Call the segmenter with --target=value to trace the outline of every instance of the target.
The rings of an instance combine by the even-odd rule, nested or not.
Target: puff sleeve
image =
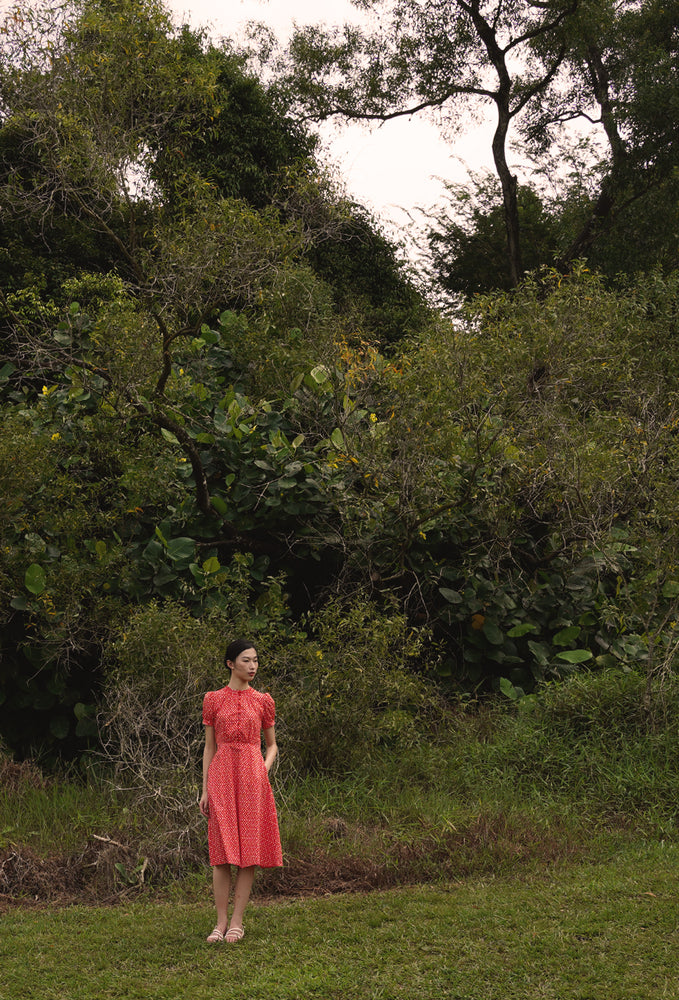
[[[274,724],[275,720],[275,704],[273,699],[270,694],[265,693],[263,697],[262,712],[262,728],[265,729],[271,728]]]
[[[207,726],[214,726],[215,722],[215,700],[214,696],[215,692],[207,692],[203,701],[203,724]]]

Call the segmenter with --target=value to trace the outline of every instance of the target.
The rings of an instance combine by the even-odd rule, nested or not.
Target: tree
[[[561,255],[562,267],[585,255],[614,229],[627,228],[630,238],[637,228],[635,218],[660,197],[672,213],[675,202],[671,180],[677,169],[677,151],[672,124],[679,107],[678,45],[676,32],[677,4],[650,0],[637,2],[582,4],[563,30],[563,39],[541,37],[534,42],[544,59],[554,55],[556,43],[565,55],[563,85],[550,88],[530,110],[523,124],[524,136],[543,151],[566,122],[597,126],[607,148],[599,167],[599,183],[585,220]],[[661,229],[667,242],[673,245],[672,226]]]
[[[265,470],[251,464],[261,490],[282,477],[297,432],[282,411],[233,391],[248,374],[248,356],[235,345],[275,320],[303,329],[310,314],[324,312],[328,293],[301,258],[307,238],[296,219],[281,220],[274,206],[254,206],[271,198],[279,168],[291,173],[310,146],[277,115],[262,86],[239,70],[237,60],[204,44],[201,34],[176,29],[155,0],[23,6],[8,16],[2,37],[4,59],[0,72],[0,188],[3,283],[0,307],[5,356],[0,376],[5,441],[0,459],[3,494],[13,498],[0,519],[3,547],[0,587],[7,647],[3,651],[3,718],[12,729],[14,746],[35,730],[61,740],[91,736],[92,700],[98,683],[101,644],[129,603],[178,590],[194,608],[209,604],[224,581],[222,568],[236,552],[256,548],[263,521],[251,516],[258,496],[218,501],[227,493],[245,423],[253,419],[246,445],[262,449],[250,458],[264,463],[269,446],[278,459]],[[191,127],[217,115],[230,85],[241,93],[242,161],[220,165],[223,191],[201,173],[200,140]],[[288,511],[276,523],[281,541],[304,506]],[[277,138],[279,153],[270,156],[261,138],[268,128]],[[220,455],[210,453],[210,430],[226,443]],[[263,578],[261,567],[262,545],[247,564]],[[248,312],[246,318],[232,322],[227,306]],[[248,113],[259,144],[247,142]],[[220,138],[227,148],[233,117]],[[315,330],[314,351],[324,338]]]
[[[341,313],[346,314],[362,327],[364,338],[375,341],[383,348],[394,349],[404,337],[424,328],[431,315],[415,278],[399,256],[397,247],[381,233],[378,222],[359,205],[351,205],[346,217],[336,225],[326,240],[318,240],[309,247],[307,256],[314,270],[332,288],[334,302]]]
[[[401,274],[395,254],[366,219],[340,199],[310,157],[313,142],[282,113],[278,100],[246,72],[229,48],[216,49],[198,32],[175,28],[156,0],[76,0],[68,5],[22,7],[4,25],[5,60],[0,70],[0,243],[7,282],[0,293],[0,321],[7,350],[0,372],[0,399],[6,433],[0,455],[0,482],[11,501],[0,515],[2,616],[9,645],[4,651],[0,716],[15,746],[37,727],[62,743],[89,735],[105,637],[138,603],[175,598],[198,615],[231,608],[229,592],[244,575],[254,587],[251,615],[274,619],[285,604],[279,572],[296,576],[289,589],[304,611],[339,559],[337,506],[355,479],[352,464],[338,456],[344,439],[338,425],[369,420],[343,370],[344,332],[351,319],[369,340],[375,325],[351,304],[345,269],[337,293],[311,267],[315,244],[357,238],[365,272],[389,276],[392,285],[374,307],[387,311],[401,289],[407,292],[404,309],[422,302]],[[383,328],[391,334],[398,321],[389,318]],[[361,297],[374,290],[370,280],[361,287]]]
[[[462,129],[467,115],[493,104],[497,117],[491,152],[502,195],[507,266],[511,286],[522,280],[525,267],[517,177],[507,162],[511,130],[527,152],[544,160],[565,127],[577,120],[608,145],[601,162],[598,185],[580,226],[560,252],[564,269],[616,223],[623,212],[653,187],[659,192],[676,166],[676,145],[670,133],[677,106],[676,4],[652,0],[599,3],[588,0],[521,0],[490,2],[479,0],[392,0],[366,0],[355,5],[376,15],[370,31],[349,26],[326,33],[317,28],[301,29],[290,45],[288,79],[301,104],[316,118],[340,115],[353,120],[386,120],[398,116],[426,112],[452,137]]]
[[[506,244],[501,193],[494,177],[487,175],[472,179],[475,190],[466,185],[447,185],[449,202],[431,216],[427,235],[433,287],[442,291],[452,304],[458,303],[460,295],[467,298],[496,289],[510,289],[511,281],[506,265]],[[531,187],[520,185],[517,191],[517,207],[524,247],[524,267],[531,271],[555,259],[561,239],[559,219]]]
[[[369,0],[359,6],[380,13],[379,27],[370,34],[349,26],[326,35],[319,28],[304,28],[293,37],[290,47],[292,85],[301,102],[319,119],[338,114],[351,119],[383,121],[424,111],[437,117],[447,134],[459,131],[473,102],[495,105],[497,122],[492,142],[492,156],[502,192],[510,281],[514,286],[524,276],[516,179],[508,163],[508,141],[511,124],[552,84],[563,64],[566,45],[536,47],[538,40],[562,36],[561,30],[578,8],[578,0],[554,0],[545,4],[522,0],[484,4],[481,0],[432,0],[424,4],[409,0]]]

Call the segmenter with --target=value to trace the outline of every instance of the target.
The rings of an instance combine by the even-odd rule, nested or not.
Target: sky
[[[321,137],[331,163],[336,164],[350,196],[375,211],[390,229],[408,229],[419,208],[429,209],[439,202],[444,192],[443,180],[466,181],[468,167],[477,170],[490,165],[490,139],[493,123],[489,121],[458,140],[454,148],[442,140],[436,127],[420,116],[395,120],[372,128],[357,124],[339,126],[336,122],[321,126]],[[249,20],[262,21],[272,29],[282,43],[288,38],[294,21],[300,25],[323,22],[329,25],[358,20],[360,14],[348,0],[164,0],[177,20],[187,21],[195,27],[207,26],[215,36],[235,37]]]

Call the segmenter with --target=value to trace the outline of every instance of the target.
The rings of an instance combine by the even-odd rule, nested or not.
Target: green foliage
[[[442,717],[432,681],[427,677],[428,637],[412,629],[401,614],[380,612],[364,601],[351,604],[330,603],[308,618],[309,635],[304,641],[282,646],[273,653],[271,690],[276,700],[285,766],[292,764],[303,771],[360,771],[387,746],[403,750],[418,744],[433,723]]]
[[[431,262],[430,267],[437,292],[440,288],[454,303],[461,295],[467,298],[496,289],[509,289],[513,284],[507,262],[506,243],[506,229],[500,187],[496,180],[487,175],[472,178],[468,185],[447,185],[449,203],[432,218],[427,237]],[[565,249],[565,237],[560,219],[530,186],[520,185],[517,192],[518,209],[523,245],[523,266],[526,271],[532,271],[544,265],[553,263],[560,247]]]
[[[583,256],[612,273],[637,271],[641,260],[635,238],[640,225],[647,266],[676,260],[674,178],[677,170],[676,145],[666,131],[676,116],[678,96],[676,73],[676,34],[667,25],[676,12],[661,0],[534,3],[471,3],[461,0],[447,4],[373,0],[362,5],[376,13],[372,23],[330,28],[307,26],[295,31],[287,53],[286,80],[294,99],[320,120],[336,115],[349,119],[385,121],[395,116],[419,113],[432,117],[448,141],[456,139],[479,106],[494,104],[495,125],[487,154],[493,159],[501,210],[494,205],[469,220],[466,208],[433,237],[434,266],[448,291],[469,293],[481,289],[518,286],[527,270],[551,264],[556,247],[562,269]],[[545,176],[551,197],[568,161],[579,179],[557,198],[563,204],[554,212],[541,212],[538,198],[521,181],[508,159],[519,138],[522,150]],[[582,191],[583,160],[595,166],[586,193],[572,204],[573,190]],[[652,233],[643,221],[646,208],[655,211],[656,229]],[[583,156],[583,134],[595,147]],[[579,129],[567,129],[576,120]]]
[[[380,233],[377,222],[358,206],[352,206],[349,217],[337,225],[329,238],[312,245],[309,254],[314,270],[331,286],[336,306],[360,329],[367,329],[382,349],[394,347],[403,337],[420,331],[426,326],[429,315],[422,295],[413,277],[399,258],[394,245]]]
[[[570,678],[566,684],[549,684],[540,692],[536,710],[539,715],[541,724],[548,730],[557,730],[577,736],[594,735],[605,733],[613,740],[620,738],[632,739],[645,730],[649,722],[649,703],[646,680],[641,674],[631,670],[608,669],[598,673],[582,673]],[[677,694],[676,685],[672,696],[673,714],[677,711]],[[674,717],[669,725],[675,730],[679,718]]]
[[[134,712],[154,708],[149,731],[160,733],[171,690],[187,747],[168,780],[181,817],[189,807],[180,780],[195,752],[195,698],[206,688],[223,631],[255,632],[270,670],[289,759],[296,769],[353,770],[386,747],[415,746],[440,715],[433,688],[498,690],[525,709],[545,681],[641,664],[652,700],[671,697],[677,645],[679,550],[676,529],[676,276],[657,273],[613,290],[580,264],[567,276],[543,270],[512,291],[477,297],[454,321],[429,313],[372,220],[337,197],[309,160],[311,146],[229,49],[208,46],[201,33],[173,29],[160,5],[121,0],[120,8],[86,1],[69,6],[61,20],[9,25],[0,94],[5,111],[0,136],[3,266],[12,276],[0,308],[9,357],[0,370],[4,436],[0,449],[0,484],[7,499],[0,516],[0,589],[5,639],[0,723],[17,752],[76,753],[92,741],[101,685],[127,692]],[[67,233],[83,247],[49,263],[50,241]],[[519,200],[539,231],[545,219],[538,202],[524,190]],[[243,114],[239,164],[228,145]]]
[[[653,589],[658,601],[642,609],[627,590],[647,559],[649,568],[661,559],[660,579],[674,578],[673,499],[665,487],[676,473],[673,367],[664,361],[675,319],[667,295],[674,282],[657,279],[623,295],[606,291],[600,279],[583,270],[566,280],[550,272],[512,294],[479,299],[464,323],[433,329],[402,367],[392,365],[382,370],[382,385],[391,383],[393,393],[375,405],[375,421],[349,440],[359,476],[369,469],[369,486],[354,509],[350,525],[373,580],[403,594],[410,614],[435,623],[435,635],[443,639],[442,673],[453,680],[463,674],[476,683],[491,675],[503,676],[528,690],[543,677],[563,673],[590,659],[603,666],[612,658],[625,662],[648,657],[647,630],[673,607],[672,599]],[[664,526],[651,544],[648,533],[651,524]]]
[[[204,37],[184,27],[177,40],[177,60],[197,69],[210,80],[202,95],[184,85],[175,99],[171,114],[161,130],[150,136],[154,157],[151,174],[171,206],[177,208],[181,206],[187,175],[194,171],[227,198],[240,198],[260,210],[280,198],[282,185],[292,164],[309,172],[315,168],[311,156],[316,144],[315,139],[287,114],[284,105],[273,91],[265,89],[260,81],[246,72],[243,58],[225,48],[205,44]]]

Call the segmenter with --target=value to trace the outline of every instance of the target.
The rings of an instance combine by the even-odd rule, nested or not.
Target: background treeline
[[[348,201],[316,163],[314,138],[292,114],[294,73],[266,86],[251,73],[244,55],[186,26],[177,28],[154,0],[81,0],[65,5],[16,8],[3,23],[0,80],[0,302],[2,437],[0,734],[16,756],[73,757],[103,744],[124,779],[153,794],[157,766],[170,796],[174,774],[180,808],[187,767],[195,765],[201,693],[225,681],[220,652],[228,635],[250,634],[260,645],[265,683],[276,696],[286,752],[299,772],[348,769],[379,747],[409,747],[447,729],[454,700],[495,691],[529,709],[544,682],[594,671],[635,674],[639,725],[658,725],[673,687],[679,595],[676,482],[679,471],[677,381],[676,169],[666,145],[649,188],[636,192],[633,172],[615,172],[615,205],[566,256],[598,198],[589,187],[548,206],[533,189],[518,191],[519,217],[535,256],[523,281],[507,280],[500,213],[489,185],[466,195],[467,215],[431,224],[432,270],[460,308],[444,314],[367,212]],[[654,104],[645,92],[634,118],[649,171],[654,123],[642,117]],[[637,4],[658,47],[672,48],[656,4]],[[625,83],[627,100],[659,85],[648,76]],[[676,74],[665,74],[665,100],[676,100]],[[640,260],[641,234],[656,249]]]

